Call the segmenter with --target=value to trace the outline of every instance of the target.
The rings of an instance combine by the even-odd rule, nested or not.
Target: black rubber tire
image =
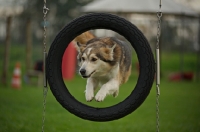
[[[154,80],[155,70],[155,63],[153,54],[149,44],[147,40],[143,34],[138,28],[128,21],[122,18],[115,15],[104,13],[92,13],[80,17],[74,20],[65,26],[58,34],[52,44],[49,51],[46,64],[46,70],[48,82],[51,90],[53,94],[59,103],[67,110],[73,114],[83,119],[102,122],[103,121],[109,121],[118,119],[123,117],[129,114],[138,108],[144,101],[148,95],[151,89]],[[80,102],[73,97],[68,90],[65,85],[62,77],[62,73],[61,69],[62,59],[64,52],[68,45],[75,37],[84,32],[93,29],[109,29],[114,31],[120,34],[126,38],[130,42],[132,46],[135,50],[138,57],[140,68],[139,76],[135,87],[131,94],[123,101],[113,106],[108,107],[104,108],[97,108],[86,105]]]

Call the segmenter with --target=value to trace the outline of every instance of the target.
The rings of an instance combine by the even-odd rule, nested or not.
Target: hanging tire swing
[[[46,62],[46,70],[48,82],[51,90],[53,94],[59,103],[67,110],[71,113],[83,119],[102,122],[103,121],[109,121],[118,119],[123,117],[129,114],[138,108],[144,101],[150,92],[154,80],[155,72],[155,63],[153,54],[149,44],[147,40],[143,34],[138,28],[128,21],[118,16],[105,13],[92,13],[80,17],[74,20],[65,26],[58,34],[54,40],[50,48]],[[130,42],[132,46],[135,50],[139,61],[140,70],[138,79],[135,88],[125,100],[113,106],[102,108],[97,108],[89,106],[80,102],[73,97],[68,90],[63,80],[62,75],[62,58],[66,48],[68,47],[68,45],[75,37],[88,30],[92,30],[93,29],[107,29],[112,30],[118,33],[126,38]]]

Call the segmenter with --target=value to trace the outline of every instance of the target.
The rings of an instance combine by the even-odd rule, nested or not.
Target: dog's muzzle
[[[85,76],[86,70],[84,69],[80,69],[80,71],[79,71],[82,76]]]
[[[94,70],[91,74],[87,75],[86,74],[86,70],[84,69],[80,69],[80,71],[79,71],[82,77],[84,78],[88,78],[95,72]]]

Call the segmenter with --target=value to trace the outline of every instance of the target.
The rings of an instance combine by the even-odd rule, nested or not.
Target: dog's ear
[[[115,60],[114,59],[113,55],[114,57],[114,49],[116,48],[116,44],[115,44],[110,48],[111,47],[107,48],[103,48],[99,49],[104,53],[102,54],[105,59],[111,61]]]
[[[82,53],[85,48],[86,48],[86,44],[81,44],[78,42],[76,43],[75,44],[75,48],[76,48],[78,52]]]
[[[113,55],[114,51],[114,50],[116,46],[116,44],[114,44],[110,49],[110,50]]]
[[[113,58],[114,54],[114,50],[116,46],[116,44],[114,44],[110,49],[109,47],[110,53],[110,59],[111,61],[115,58]]]

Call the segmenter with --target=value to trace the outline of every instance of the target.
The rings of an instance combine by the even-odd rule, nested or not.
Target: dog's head
[[[89,43],[83,44],[77,43],[77,49],[79,53],[77,57],[77,58],[79,62],[80,69],[79,70],[80,75],[84,78],[95,77],[99,77],[107,75],[108,73],[115,64],[114,51],[116,47],[116,45],[115,43],[109,44],[104,43],[106,42],[101,41],[101,39],[96,39],[96,38],[89,41],[87,42]]]

